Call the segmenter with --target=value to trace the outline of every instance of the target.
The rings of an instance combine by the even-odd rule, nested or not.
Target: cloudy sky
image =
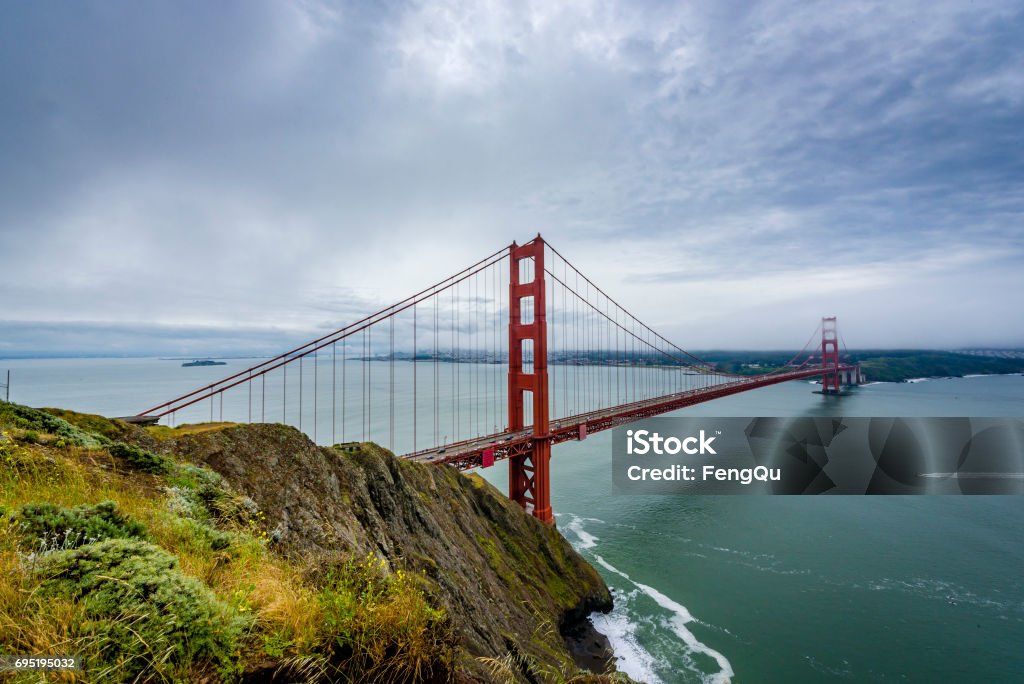
[[[513,241],[539,233],[639,316],[686,347],[799,348],[824,314],[837,314],[849,346],[1024,346],[1024,10],[1020,2],[546,2],[336,3],[144,2],[4,3],[0,31],[0,355],[40,351],[196,353],[226,349],[275,349],[403,297]]]

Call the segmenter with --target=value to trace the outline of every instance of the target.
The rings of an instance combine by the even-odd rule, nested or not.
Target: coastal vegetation
[[[399,460],[372,443],[319,448],[298,431],[281,425],[215,425],[145,428],[66,411],[37,410],[0,401],[0,655],[76,654],[83,657],[84,671],[53,676],[87,682],[384,681],[625,681],[620,675],[588,672],[576,666],[561,633],[593,610],[611,608],[607,587],[557,532],[532,519],[479,478]],[[22,673],[16,681],[38,681],[39,674]]]

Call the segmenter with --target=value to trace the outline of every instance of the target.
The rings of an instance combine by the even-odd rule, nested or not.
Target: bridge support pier
[[[526,394],[530,393],[532,401],[532,444],[530,453],[509,459],[509,497],[541,521],[550,525],[554,521],[550,501],[550,485],[549,468],[551,449],[549,432],[545,272],[544,268],[545,244],[540,235],[522,247],[513,243],[510,251],[508,412],[510,432],[526,428]],[[531,300],[532,320],[523,321],[523,300]],[[529,343],[529,372],[526,366],[524,348]]]

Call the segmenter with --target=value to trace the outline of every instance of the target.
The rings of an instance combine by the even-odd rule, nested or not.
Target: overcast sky
[[[1024,6],[1019,2],[547,2],[330,3],[142,2],[4,3],[0,20],[0,355],[30,351],[201,353],[219,350],[275,349],[395,301],[511,242],[539,232],[621,302],[683,347],[799,348],[824,314],[836,314],[849,346],[1024,346]]]

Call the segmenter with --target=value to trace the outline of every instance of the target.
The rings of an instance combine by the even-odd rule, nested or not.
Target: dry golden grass
[[[277,635],[283,640],[291,643],[296,653],[305,653],[317,643],[321,619],[321,610],[315,593],[303,583],[301,578],[294,568],[269,565],[253,580],[250,598],[260,624],[267,633]]]
[[[197,434],[225,429],[236,426],[236,423],[226,422],[210,422],[212,423],[186,424],[175,427],[162,426],[158,425],[147,428],[147,433],[159,440],[166,440],[179,437],[190,434]]]

